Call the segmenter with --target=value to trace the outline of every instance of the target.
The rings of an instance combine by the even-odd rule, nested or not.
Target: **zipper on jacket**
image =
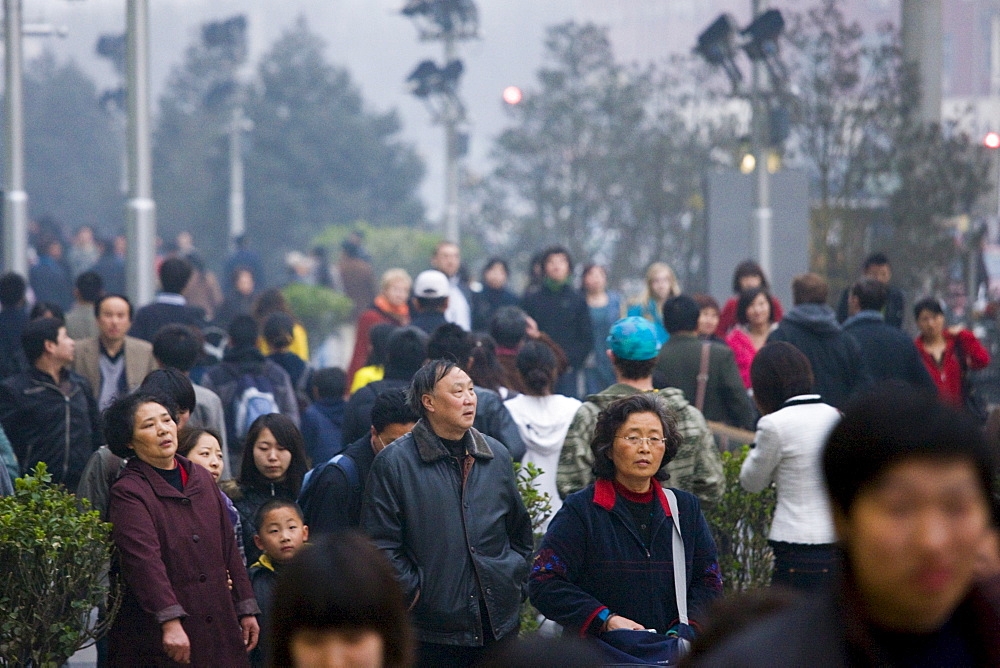
[[[460,501],[463,526],[463,533],[465,537],[467,550],[470,554],[470,560],[472,564],[476,579],[476,584],[482,601],[482,605],[488,609],[485,593],[476,561],[472,556],[473,548],[469,542],[469,537],[466,517],[465,494],[467,477],[464,473],[463,462],[456,457],[453,457],[457,467],[460,480]],[[486,629],[481,614],[479,614],[480,628],[480,639],[485,647],[486,642]],[[469,468],[469,475],[471,475],[472,469],[472,465]],[[479,607],[477,601],[477,613],[479,613]],[[471,457],[471,455],[466,454],[465,457]]]
[[[63,471],[63,481],[67,478],[69,469],[71,444],[70,427],[71,415],[70,398],[68,395],[64,395],[65,417],[65,447]]]

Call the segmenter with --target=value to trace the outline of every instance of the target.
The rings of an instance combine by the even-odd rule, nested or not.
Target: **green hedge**
[[[102,636],[116,613],[117,596],[112,596],[112,606],[98,626],[91,621],[91,610],[108,599],[109,589],[106,575],[111,551],[110,524],[101,521],[98,512],[89,510],[89,504],[69,493],[60,485],[53,485],[44,463],[39,463],[34,473],[15,481],[15,495],[0,498],[0,563],[5,574],[0,581],[0,666],[60,666],[77,651]]]

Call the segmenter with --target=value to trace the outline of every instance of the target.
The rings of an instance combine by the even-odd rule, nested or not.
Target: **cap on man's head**
[[[435,270],[425,270],[418,275],[414,283],[413,291],[416,298],[433,299],[448,297],[450,292],[450,287],[448,279],[443,272]]]
[[[644,318],[636,316],[631,316],[616,321],[611,327],[610,332],[606,340],[613,354],[620,359],[629,360],[648,360],[656,357],[661,347],[653,324]]]

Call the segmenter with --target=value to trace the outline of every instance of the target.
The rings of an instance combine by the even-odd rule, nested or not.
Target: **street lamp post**
[[[4,23],[5,45],[5,137],[6,141],[4,197],[4,265],[7,271],[14,271],[26,277],[28,268],[27,260],[28,200],[24,180],[24,132],[22,66],[23,61],[21,0],[4,0],[5,18]]]
[[[137,304],[149,303],[155,295],[155,203],[152,197],[151,158],[151,134],[149,104],[149,29],[148,0],[127,0],[127,136],[130,161],[126,235],[128,241],[127,264],[127,289]]]
[[[770,201],[769,138],[769,110],[764,90],[767,77],[766,64],[761,61],[753,61],[752,93],[753,115],[753,146],[756,159],[756,208],[754,214],[757,232],[758,261],[765,276],[772,276],[772,211]],[[753,0],[753,19],[759,17],[765,9],[764,5],[766,0]]]

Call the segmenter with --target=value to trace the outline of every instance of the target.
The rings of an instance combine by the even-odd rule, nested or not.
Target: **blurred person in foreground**
[[[995,522],[993,496],[995,483],[993,458],[976,423],[933,395],[896,382],[852,400],[830,437],[822,457],[825,485],[831,499],[834,526],[842,558],[842,575],[833,587],[753,624],[694,665],[704,666],[1000,666],[1000,579],[977,581],[977,563]]]
[[[392,568],[383,555],[364,538],[356,533],[346,533],[325,539],[321,539],[290,561],[276,580],[273,596],[271,644],[272,654],[269,665],[277,667],[312,668],[319,666],[378,666],[386,668],[407,668],[413,665],[413,634],[400,588],[394,579]]]

